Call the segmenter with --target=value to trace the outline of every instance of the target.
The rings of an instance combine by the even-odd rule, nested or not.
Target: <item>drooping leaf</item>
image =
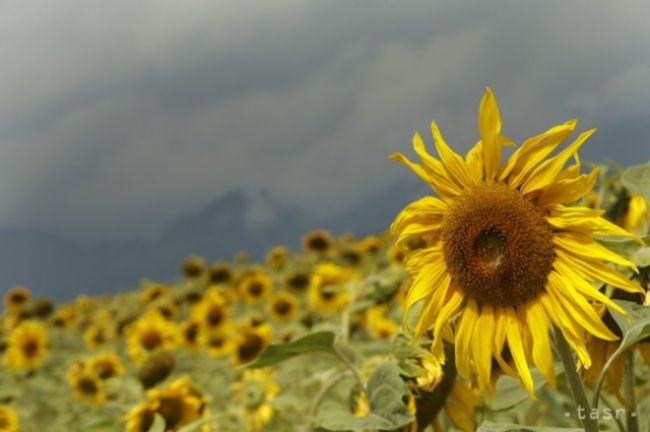
[[[277,364],[283,361],[303,354],[317,352],[334,352],[333,348],[335,337],[335,333],[328,331],[322,331],[320,332],[312,333],[289,343],[269,345],[256,361],[247,367],[250,368],[261,368]]]

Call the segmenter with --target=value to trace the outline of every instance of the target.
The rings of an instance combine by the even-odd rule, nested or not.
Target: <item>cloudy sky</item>
[[[82,241],[155,235],[166,222],[231,190],[266,191],[270,196],[313,214],[336,213],[410,175],[386,159],[390,152],[408,150],[413,131],[427,132],[430,119],[435,118],[456,149],[465,151],[476,139],[476,106],[486,85],[492,86],[500,102],[506,135],[517,140],[572,117],[580,118],[582,128],[599,127],[599,131],[585,147],[584,157],[597,161],[609,158],[625,164],[650,159],[650,8],[647,1],[501,1],[479,2],[366,0],[180,1],[175,0],[109,1],[69,0],[56,1],[0,0],[0,229],[22,227],[39,228]]]

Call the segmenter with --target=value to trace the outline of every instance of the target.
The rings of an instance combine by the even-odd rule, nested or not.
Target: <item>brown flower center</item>
[[[484,185],[469,191],[454,200],[444,221],[442,232],[443,250],[446,263],[453,280],[467,294],[480,303],[496,306],[515,306],[534,298],[543,290],[555,257],[552,240],[552,229],[538,208],[519,193],[501,185]]]
[[[144,334],[141,340],[141,344],[146,350],[151,351],[159,346],[163,343],[163,339],[160,333],[152,330]]]

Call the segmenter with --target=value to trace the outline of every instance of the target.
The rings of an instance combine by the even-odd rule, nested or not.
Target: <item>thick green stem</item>
[[[576,370],[575,363],[571,350],[562,333],[559,329],[554,328],[555,340],[555,344],[565,370],[565,373],[576,403],[578,416],[586,432],[598,432],[598,425],[596,420],[591,417],[591,408],[580,378]]]
[[[636,400],[634,392],[634,382],[635,378],[634,373],[634,350],[629,350],[626,354],[625,362],[624,389],[626,404],[626,416],[627,432],[639,432]]]

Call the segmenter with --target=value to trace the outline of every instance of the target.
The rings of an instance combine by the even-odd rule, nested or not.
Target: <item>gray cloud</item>
[[[411,134],[417,129],[428,139],[428,121],[436,117],[452,145],[464,152],[476,138],[476,106],[485,85],[492,85],[501,104],[505,133],[517,140],[571,117],[581,118],[584,127],[598,126],[600,131],[585,148],[585,157],[598,160],[608,157],[627,163],[650,158],[647,148],[650,64],[650,31],[645,18],[650,10],[645,1],[631,1],[621,5],[603,1],[544,2],[530,3],[503,1],[478,6],[475,2],[310,1],[298,0],[222,2],[200,1],[93,2],[74,0],[63,2],[5,2],[0,5],[0,150],[0,226],[38,226],[83,239],[154,234],[166,221],[231,189],[268,190],[271,196],[314,214],[336,213],[410,175],[385,158],[392,151],[408,151]]]

